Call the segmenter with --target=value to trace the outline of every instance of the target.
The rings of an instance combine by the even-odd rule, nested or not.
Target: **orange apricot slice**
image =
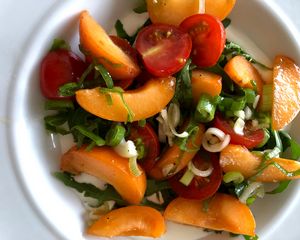
[[[80,15],[79,33],[80,35],[80,43],[83,49],[107,69],[114,79],[133,79],[140,73],[140,69],[138,65],[123,51],[115,44],[113,42],[109,36],[105,31],[91,16],[88,11],[82,11]]]
[[[116,209],[104,215],[87,229],[87,233],[91,235],[99,236],[103,237],[126,236],[144,236],[157,238],[164,234],[166,230],[165,223],[164,219],[160,212],[153,208],[144,206],[129,206],[117,209]]]
[[[84,147],[79,148],[73,147],[62,156],[61,161],[61,170],[76,174],[83,172],[94,176],[112,185],[121,196],[125,200],[129,203],[134,204],[139,204],[143,197],[146,189],[146,177],[144,171],[140,168],[142,174],[138,176],[134,176],[129,169],[128,159],[120,156],[111,148],[106,146],[104,147],[95,147],[90,151],[86,151]]]
[[[220,19],[221,20],[225,19],[230,13],[235,5],[236,1],[237,0],[205,0],[205,12],[214,16]]]
[[[200,97],[200,95],[205,93],[210,95],[211,96],[216,96],[220,95],[222,88],[222,77],[216,74],[203,70],[193,70],[192,73],[191,81],[192,87],[192,93],[194,102],[197,103]]]
[[[148,118],[160,112],[170,101],[173,97],[175,92],[175,78],[171,77],[152,79],[140,88],[133,90],[129,90],[122,93],[125,102],[133,115],[133,121],[136,121]],[[100,88],[96,88],[92,89],[84,89],[76,92],[76,99],[79,105],[87,111],[101,118],[113,121],[124,122],[128,121],[128,111],[119,93],[114,92],[106,93],[101,93]],[[109,103],[107,94],[111,96],[112,104]]]
[[[205,208],[205,200],[198,200],[179,198],[174,199],[167,207],[164,213],[165,219],[179,223],[215,230],[222,230],[238,234],[242,234],[251,236],[255,236],[255,229],[256,225],[255,220],[249,208],[234,197],[226,194],[216,193],[212,198],[208,200],[208,206]]]
[[[202,138],[205,130],[204,124],[198,124],[198,130],[195,134],[194,137],[190,137],[187,143],[187,149],[190,149],[191,151],[184,151],[180,149],[178,145],[174,144],[174,145],[169,147],[161,156],[154,166],[149,172],[150,176],[158,180],[166,178],[169,178],[177,173],[185,167],[186,167],[189,162],[193,159],[197,152],[197,150],[192,151],[195,147],[200,147],[202,142]]]
[[[246,179],[255,175],[262,161],[262,157],[258,155],[252,153],[246,148],[244,146],[238,145],[229,144],[226,148],[221,151],[220,158],[220,165],[223,171],[226,172],[236,171],[241,173]],[[270,165],[264,169],[260,175],[255,178],[256,181],[267,182],[277,182],[287,180],[296,179],[300,178],[300,175],[296,176],[288,176],[281,171],[273,165]],[[300,163],[296,161],[280,158],[273,158],[265,162],[267,166],[269,162],[274,162],[281,166],[284,169],[290,172],[300,170]]]
[[[199,1],[197,0],[184,0],[186,1],[178,0],[172,0],[164,1],[166,0],[161,1],[161,0],[157,1],[151,0],[146,0],[147,4],[147,8],[150,18],[153,23],[162,23],[169,24],[177,26],[179,26],[182,21],[186,18],[194,14],[198,13],[199,7]]]
[[[280,130],[286,126],[295,118],[298,113],[300,109],[300,69],[293,60],[287,57],[283,56],[277,56],[274,61],[273,80],[273,91],[272,114],[272,128],[275,130]]]
[[[253,89],[254,87],[252,83],[253,80],[256,85],[257,91],[260,96],[262,96],[263,86],[263,81],[261,76],[257,70],[253,65],[253,64],[248,61],[242,56],[236,56],[231,59],[227,63],[224,68],[225,71],[232,80],[238,85],[243,88],[248,88]]]

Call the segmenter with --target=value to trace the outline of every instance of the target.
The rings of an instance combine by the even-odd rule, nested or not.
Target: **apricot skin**
[[[158,78],[149,80],[145,85],[137,89],[125,91],[123,94],[124,100],[133,114],[133,121],[137,121],[151,117],[158,113],[170,102],[174,95],[175,91],[175,78],[171,77],[164,78]],[[84,89],[76,92],[76,99],[79,105],[87,111],[101,118],[113,121],[124,122],[128,121],[128,112],[124,104],[121,99],[120,94],[112,92],[107,94],[111,95],[112,105],[109,104],[106,93],[101,93],[99,88],[92,89]]]
[[[128,159],[120,156],[110,147],[95,147],[90,151],[85,150],[86,146],[84,146],[79,149],[75,146],[64,154],[61,159],[61,170],[76,174],[83,172],[94,176],[112,185],[121,196],[125,200],[129,203],[134,204],[139,204],[143,197],[146,189],[146,177],[144,171],[140,168],[142,174],[137,177],[132,174],[129,168]]]

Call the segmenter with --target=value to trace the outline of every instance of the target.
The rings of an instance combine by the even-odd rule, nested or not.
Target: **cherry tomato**
[[[249,149],[253,148],[260,144],[263,141],[264,137],[264,130],[260,129],[253,131],[246,127],[244,129],[244,135],[240,135],[235,133],[229,122],[222,118],[220,114],[216,114],[215,116],[214,123],[214,127],[218,128],[224,132],[225,134],[229,134],[231,138],[230,143],[235,144],[242,145]]]
[[[216,154],[210,154],[210,161],[212,165],[213,169],[212,174],[208,177],[201,177],[195,176],[190,184],[186,186],[179,181],[185,172],[186,170],[185,168],[173,177],[169,179],[170,184],[173,190],[180,196],[185,198],[202,200],[210,197],[216,193],[221,183],[222,179],[222,171],[220,167],[218,155]],[[207,168],[208,162],[205,156],[201,152],[201,156],[198,152],[192,161],[195,166],[200,169]]]
[[[194,63],[200,67],[209,67],[215,65],[220,57],[223,51],[225,45],[226,35],[224,27],[221,21],[215,17],[211,15],[205,14],[196,14],[187,18],[180,24],[180,28],[187,32],[191,36],[193,43],[193,47],[191,56]]]
[[[155,163],[156,158],[159,156],[160,152],[160,146],[159,142],[158,137],[154,130],[148,122],[144,127],[139,126],[135,123],[136,124],[133,124],[130,130],[130,134],[129,139],[133,140],[133,141],[138,139],[139,138],[141,139],[144,145],[145,149],[145,155],[143,159],[139,162],[145,171],[148,172],[152,169]]]
[[[77,82],[87,67],[85,62],[78,57],[77,55],[70,51],[59,49],[61,50],[52,51],[47,54],[44,58],[41,63],[40,72],[40,86],[42,94],[47,98],[52,99],[57,99],[66,98],[59,95],[59,87],[67,83],[72,82]]]
[[[187,59],[189,56],[191,51],[192,43],[190,36],[182,31],[178,28],[174,26],[165,24],[153,24],[147,27],[146,27],[140,31],[137,37],[136,42],[136,49],[140,54],[146,68],[149,72],[155,76],[160,77],[165,77],[173,74],[180,70],[185,64]]]

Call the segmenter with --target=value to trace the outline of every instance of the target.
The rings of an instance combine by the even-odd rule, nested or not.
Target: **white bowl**
[[[28,43],[26,52],[20,62],[22,63],[18,68],[16,78],[11,88],[12,93],[10,99],[10,119],[16,119],[9,130],[10,146],[19,146],[12,149],[15,171],[20,183],[24,189],[28,199],[40,218],[53,232],[58,238],[67,239],[89,239],[84,234],[85,227],[82,219],[83,209],[77,197],[67,188],[50,175],[59,169],[59,159],[62,152],[58,139],[51,139],[44,129],[43,122],[43,117],[45,113],[43,109],[43,98],[40,94],[38,72],[41,59],[48,49],[54,37],[60,37],[72,43],[73,50],[78,49],[78,15],[81,10],[88,9],[95,18],[108,30],[112,29],[117,18],[123,18],[131,12],[130,1],[118,0],[94,0],[86,1],[74,0],[61,2],[55,5],[44,18]],[[293,58],[296,62],[300,63],[300,46],[297,40],[297,32],[279,9],[268,1],[253,0],[251,1],[237,1],[237,5],[231,15],[232,25],[237,31],[242,32],[258,46],[262,49],[269,59],[273,59],[276,54],[284,54]],[[294,208],[299,197],[299,182],[294,182],[285,193],[274,196],[268,196],[254,204],[253,210],[257,223],[257,234],[265,240],[289,213]],[[173,224],[162,239],[195,240],[200,238],[201,230],[196,228]],[[299,128],[294,123],[291,133],[295,136],[300,136]],[[209,237],[209,239],[220,239],[220,235]],[[294,122],[300,123],[299,117]]]

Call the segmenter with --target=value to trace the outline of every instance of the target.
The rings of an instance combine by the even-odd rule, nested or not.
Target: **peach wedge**
[[[255,175],[262,161],[262,157],[259,156],[252,153],[246,148],[244,146],[238,145],[229,144],[225,149],[223,149],[220,155],[220,164],[223,171],[226,172],[236,171],[241,173],[246,179]],[[267,182],[277,182],[299,178],[300,178],[300,175],[296,176],[287,176],[281,171],[273,165],[268,165],[255,179],[256,181]],[[291,172],[296,171],[300,171],[300,163],[297,161],[280,158],[274,158],[267,161],[266,166],[269,163],[274,162],[287,171]]]
[[[197,152],[196,150],[192,151],[182,151],[178,145],[174,144],[174,145],[169,147],[161,156],[154,166],[154,168],[149,172],[150,176],[154,178],[159,180],[170,177],[174,175],[188,165],[189,161],[193,159]],[[195,135],[188,140],[187,145],[187,149],[192,149],[196,147],[200,148],[205,128],[203,124],[199,124],[198,127],[199,128]]]
[[[106,68],[113,78],[117,80],[128,79],[133,79],[140,73],[140,69],[138,65],[124,52],[116,45],[113,42],[109,36],[105,31],[91,16],[88,11],[82,11],[80,15],[79,33],[80,35],[80,43],[82,47],[91,57],[95,59]]]
[[[128,108],[127,110],[124,101],[133,114],[133,121],[136,121],[148,118],[160,112],[170,101],[173,97],[175,92],[175,78],[171,77],[164,78],[152,79],[140,88],[133,90],[129,90],[122,93],[124,100],[123,102],[119,93],[114,92],[106,93],[101,93],[100,88],[78,90],[76,93],[76,99],[79,105],[87,111],[101,118],[113,121],[126,122],[128,119]],[[110,95],[112,102],[109,103],[107,94]]]
[[[146,187],[146,176],[140,167],[142,174],[136,177],[131,172],[129,168],[128,159],[120,156],[110,147],[95,147],[90,151],[86,151],[84,146],[77,150],[77,147],[73,147],[61,157],[61,170],[76,174],[83,172],[94,176],[112,185],[121,196],[125,200],[129,203],[134,204],[139,204],[144,195]]]
[[[99,236],[103,237],[126,236],[144,236],[157,238],[158,237],[165,233],[165,222],[163,217],[160,212],[153,208],[145,206],[128,206],[126,207],[120,208],[112,211],[104,215],[87,229],[87,233],[91,235]]]
[[[180,198],[174,199],[167,207],[164,213],[165,219],[179,223],[215,230],[223,230],[238,234],[242,234],[251,236],[255,236],[255,229],[256,225],[255,220],[249,208],[234,197],[226,194],[216,193],[207,203],[207,210],[205,206],[205,200],[196,200]]]
[[[280,130],[286,126],[295,118],[298,113],[300,109],[300,68],[290,58],[283,56],[277,56],[274,61],[273,80],[273,92],[272,115],[272,128],[275,130]]]

